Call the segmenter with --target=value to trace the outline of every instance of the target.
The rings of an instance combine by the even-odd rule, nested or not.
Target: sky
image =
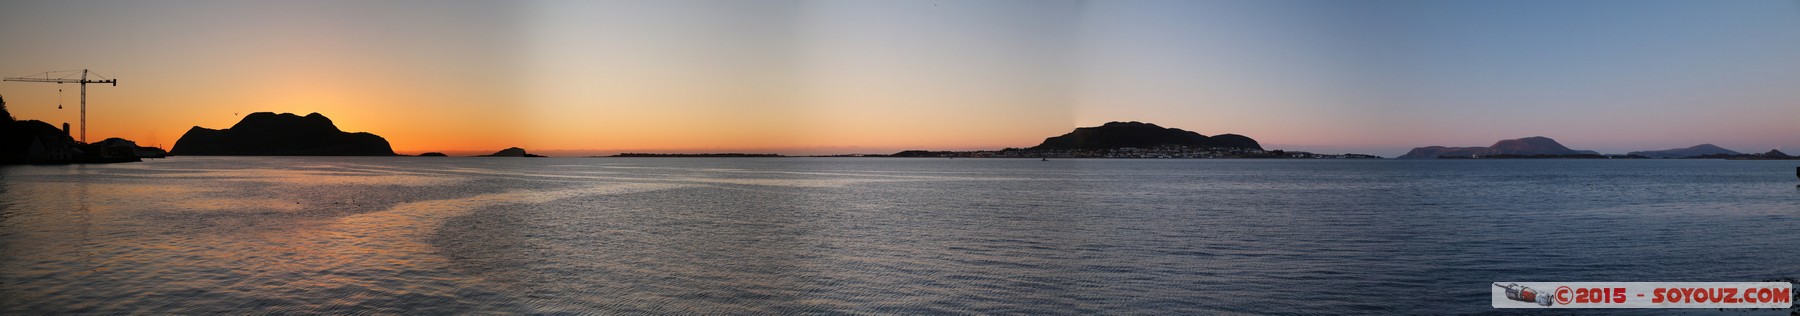
[[[905,149],[960,150],[1027,147],[1076,127],[1115,121],[1144,121],[1208,134],[1234,133],[1254,137],[1268,148],[1394,156],[1418,146],[1485,146],[1502,139],[1547,135],[1570,147],[1612,153],[1714,144],[1743,152],[1800,151],[1800,1],[1405,1],[1134,1],[750,1],[0,1],[0,76],[24,76],[54,70],[89,69],[120,84],[89,87],[89,141],[116,136],[168,148],[190,127],[226,128],[250,112],[322,113],[344,130],[381,134],[400,152],[484,153],[515,146],[555,156],[639,152],[770,152],[790,154],[889,153]],[[77,123],[78,86],[0,81],[0,93],[16,118]]]

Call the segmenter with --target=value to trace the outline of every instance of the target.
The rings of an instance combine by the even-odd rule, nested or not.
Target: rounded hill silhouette
[[[1096,127],[1080,127],[1069,133],[1059,136],[1047,138],[1039,145],[1028,149],[1035,150],[1106,149],[1131,147],[1138,148],[1147,148],[1168,145],[1208,148],[1241,148],[1262,150],[1261,145],[1249,137],[1233,134],[1223,134],[1209,137],[1198,133],[1177,128],[1166,128],[1153,124],[1133,121],[1131,122],[1110,122]]]
[[[365,132],[350,133],[339,130],[330,119],[318,113],[301,116],[290,113],[257,112],[246,116],[239,122],[228,129],[216,130],[194,126],[178,140],[170,153],[175,155],[293,156],[396,156],[385,138]]]

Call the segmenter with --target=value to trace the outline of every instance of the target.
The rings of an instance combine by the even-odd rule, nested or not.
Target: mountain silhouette
[[[1195,132],[1174,128],[1164,128],[1154,124],[1134,121],[1130,122],[1111,122],[1095,127],[1082,127],[1060,136],[1047,138],[1040,144],[1028,149],[1033,150],[1111,149],[1128,147],[1141,148],[1149,148],[1166,145],[1212,148],[1229,148],[1262,149],[1256,141],[1248,137],[1232,134],[1223,134],[1209,137]]]
[[[1684,148],[1649,151],[1637,151],[1628,153],[1628,155],[1637,155],[1652,158],[1682,158],[1709,155],[1738,155],[1741,153],[1719,147],[1712,144],[1703,144]]]
[[[1523,156],[1542,155],[1598,155],[1597,152],[1585,150],[1572,150],[1549,138],[1538,136],[1515,139],[1501,140],[1488,147],[1454,147],[1432,146],[1415,148],[1398,158],[1403,159],[1434,159],[1445,156],[1462,157],[1467,157],[1497,155],[1519,155]]]
[[[365,132],[350,133],[339,130],[330,119],[318,113],[301,116],[290,113],[257,112],[246,116],[231,128],[218,130],[194,126],[178,140],[171,151],[172,155],[228,155],[251,156],[396,156],[385,138]]]

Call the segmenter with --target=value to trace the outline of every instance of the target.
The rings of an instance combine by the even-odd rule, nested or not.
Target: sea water
[[[1196,314],[1489,313],[1492,281],[1756,281],[1800,276],[1800,192],[1792,161],[1654,160],[1102,160],[811,158],[436,158],[175,157],[128,164],[0,167],[0,313],[586,313],[727,314],[845,313]]]

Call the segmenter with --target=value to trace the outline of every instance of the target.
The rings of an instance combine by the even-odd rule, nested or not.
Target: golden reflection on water
[[[246,158],[247,163],[225,165],[146,163],[139,164],[5,167],[0,196],[6,196],[0,227],[5,266],[0,276],[13,284],[1,286],[0,311],[32,310],[34,304],[70,309],[70,300],[96,306],[103,311],[131,311],[116,304],[167,301],[158,295],[178,295],[193,306],[299,306],[285,311],[317,312],[334,305],[357,305],[371,299],[412,296],[455,297],[472,286],[533,284],[484,278],[547,278],[509,270],[491,274],[465,273],[431,240],[449,220],[497,206],[535,206],[562,200],[684,189],[729,187],[747,198],[789,197],[786,188],[825,189],[876,183],[978,178],[969,176],[860,172],[759,171],[742,169],[633,168],[625,166],[560,166],[548,171],[442,165],[431,168],[340,162],[289,164]],[[784,225],[818,219],[790,211],[763,213],[720,194],[726,190],[694,190],[703,196],[675,196],[667,200],[703,200],[730,214],[691,213],[698,219],[669,227],[707,227],[651,233],[625,226],[606,229],[599,236],[630,235],[602,253],[592,244],[548,244],[529,251],[627,264],[607,265],[632,290],[604,295],[628,301],[671,303],[686,295],[730,295],[743,288],[766,292],[803,287],[801,280],[787,275],[758,280],[765,273],[798,266],[821,271],[835,268],[814,262],[833,255],[801,251],[799,237],[769,237],[793,235]],[[654,275],[698,277],[720,288],[708,289],[650,279]],[[525,255],[528,250],[500,249],[466,255],[509,263],[499,256]],[[654,208],[639,224],[668,225]],[[838,201],[773,200],[766,203],[811,203],[830,206]],[[558,269],[596,267],[559,261]],[[590,204],[557,205],[578,212]],[[506,185],[484,187],[484,183],[504,180]],[[244,298],[269,300],[265,302],[232,302]],[[451,187],[475,191],[437,192]],[[689,254],[670,253],[671,249],[687,249]],[[210,162],[205,158],[178,162]],[[207,312],[174,308],[160,310]],[[612,172],[616,168],[642,172]]]
[[[175,289],[263,294],[279,297],[318,291],[342,291],[343,297],[323,296],[321,304],[353,304],[373,292],[391,296],[409,293],[448,293],[471,277],[446,271],[450,266],[427,239],[447,219],[495,205],[543,203],[570,197],[634,193],[682,187],[688,185],[653,183],[610,183],[549,190],[520,190],[382,205],[359,204],[291,198],[307,196],[293,192],[331,192],[388,186],[434,187],[469,181],[464,174],[392,171],[381,168],[316,165],[285,169],[264,168],[136,171],[155,169],[129,165],[27,166],[0,170],[7,179],[0,186],[0,195],[6,196],[5,244],[0,245],[7,258],[6,280],[33,280],[26,292],[0,285],[11,298],[0,298],[0,306],[30,307],[11,303],[89,300],[98,295],[128,300]],[[146,292],[122,288],[152,284],[159,290]],[[245,183],[260,183],[268,188],[247,190]],[[92,294],[95,286],[118,291]],[[339,195],[352,197],[370,194],[349,192]],[[391,273],[423,274],[399,278]]]

